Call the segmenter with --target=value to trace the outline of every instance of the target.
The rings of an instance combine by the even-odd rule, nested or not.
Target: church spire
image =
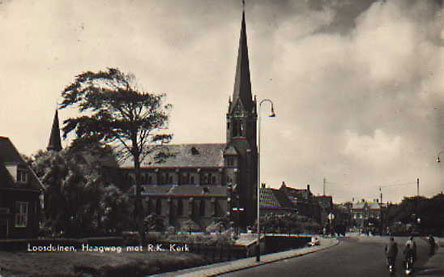
[[[59,124],[58,114],[58,110],[56,109],[52,127],[51,131],[50,136],[49,142],[47,148],[48,151],[54,151],[58,152],[58,151],[62,150],[60,133]]]
[[[242,17],[241,29],[239,43],[237,63],[236,70],[234,86],[233,99],[231,108],[233,109],[236,105],[238,101],[241,101],[244,108],[251,112],[253,105],[251,90],[250,74],[248,52],[245,17],[245,8],[243,8]],[[242,5],[245,6],[244,0]]]

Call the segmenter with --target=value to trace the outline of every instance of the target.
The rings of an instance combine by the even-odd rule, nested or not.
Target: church
[[[228,218],[244,229],[254,224],[257,213],[257,170],[258,160],[257,137],[257,102],[252,96],[251,87],[245,16],[243,10],[234,85],[234,90],[230,98],[226,115],[226,143],[202,143],[167,145],[167,152],[173,154],[166,158],[164,162],[157,164],[148,156],[141,163],[142,199],[145,215],[154,214],[161,218],[164,226],[172,226],[184,230],[204,230],[206,226],[223,218]],[[132,159],[128,159],[119,166],[115,165],[103,165],[108,179],[122,187],[134,187],[135,183],[134,165]],[[58,115],[56,110],[49,142],[48,150],[60,151],[61,147]]]
[[[162,217],[166,226],[173,226],[180,228],[192,221],[197,229],[201,229],[220,218],[229,216],[231,220],[238,222],[244,228],[254,224],[256,218],[257,196],[257,163],[258,159],[257,138],[257,106],[256,99],[252,98],[245,16],[243,10],[234,85],[234,91],[229,101],[226,117],[226,143],[200,143],[173,145],[168,145],[168,152],[173,153],[164,163],[155,164],[148,158],[142,162],[141,167],[143,185],[142,190],[146,215],[154,213]],[[120,168],[122,175],[127,182],[134,182],[134,177],[132,161],[128,160]]]

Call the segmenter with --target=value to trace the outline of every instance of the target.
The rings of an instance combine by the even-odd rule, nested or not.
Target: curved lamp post
[[[443,154],[444,152],[444,151],[440,151],[437,155],[437,157],[436,162],[439,163],[441,162],[440,157],[439,158],[440,154]]]
[[[260,173],[260,148],[261,128],[261,105],[265,102],[267,102],[271,104],[271,111],[269,115],[269,117],[275,117],[276,115],[274,111],[274,107],[273,102],[269,99],[264,99],[259,103],[258,114],[258,141],[257,162],[257,236],[256,261],[259,262],[260,260],[260,205],[260,188],[261,184]]]
[[[443,151],[440,151],[437,155],[437,157],[436,162],[439,163],[441,162],[440,157],[440,155],[444,153],[444,149]],[[442,173],[440,174],[441,176],[441,182],[442,182],[444,178],[442,177]]]

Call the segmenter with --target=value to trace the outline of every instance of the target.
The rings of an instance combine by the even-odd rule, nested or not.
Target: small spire
[[[59,124],[58,113],[58,109],[56,109],[52,127],[50,135],[49,142],[47,148],[48,151],[54,151],[58,152],[62,149],[60,133]]]

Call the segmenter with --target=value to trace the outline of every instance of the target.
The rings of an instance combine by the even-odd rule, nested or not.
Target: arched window
[[[160,215],[161,214],[162,206],[161,199],[159,199],[161,198],[157,199],[156,206],[156,214]]]
[[[245,130],[244,123],[241,121],[239,121],[239,136],[245,136]]]
[[[239,124],[237,120],[234,120],[233,122],[233,126],[232,133],[233,137],[239,136],[238,130],[239,132],[239,126],[238,126]]]
[[[199,216],[205,216],[205,201],[203,198],[200,202],[199,211]]]
[[[145,184],[146,180],[146,174],[141,174],[140,178],[141,176],[141,184]]]
[[[219,215],[220,217],[220,208],[218,204],[218,203],[217,199],[215,202],[214,200],[214,216],[218,217]]]
[[[178,202],[177,215],[180,216],[184,215],[183,214],[183,203],[182,199],[179,199],[177,200]]]
[[[147,213],[148,215],[151,214],[152,210],[152,201],[150,197],[147,201]]]

